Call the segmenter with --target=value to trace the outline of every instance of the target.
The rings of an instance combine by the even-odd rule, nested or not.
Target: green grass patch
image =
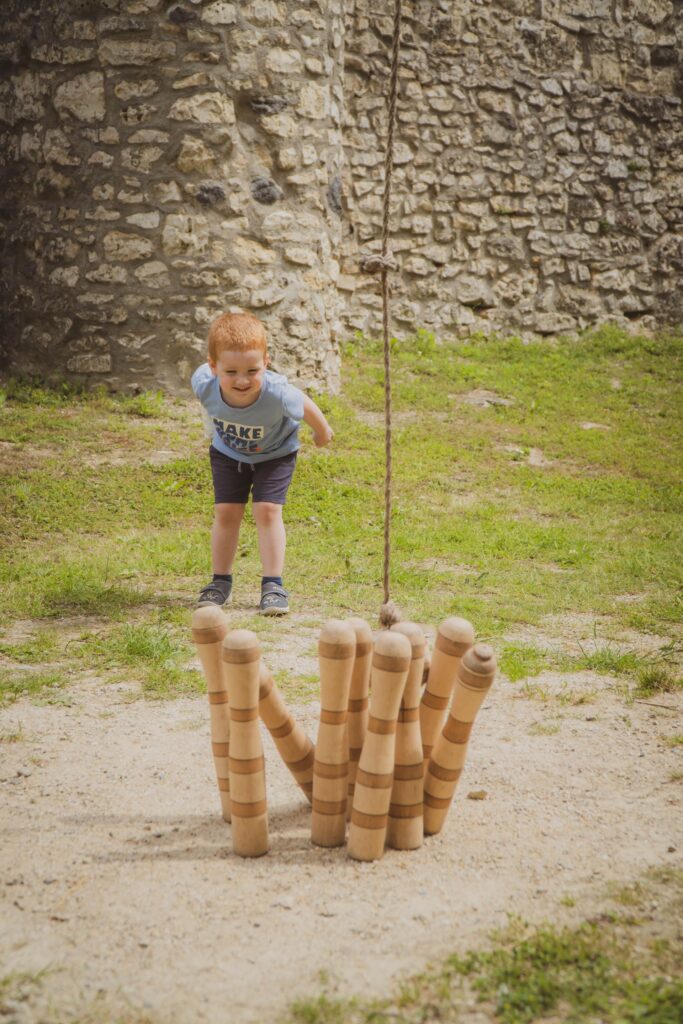
[[[675,337],[635,338],[609,327],[571,342],[559,339],[527,344],[516,338],[476,338],[443,344],[425,330],[393,343],[395,421],[391,593],[409,617],[435,625],[451,614],[465,615],[500,651],[502,669],[513,681],[529,680],[543,670],[609,672],[636,683],[652,665],[608,640],[569,658],[530,645],[501,642],[524,626],[542,626],[548,616],[593,615],[617,634],[622,627],[676,638],[682,613],[679,551],[683,537],[678,467],[683,436],[683,416],[670,397],[681,372],[682,340]],[[97,615],[116,627],[142,604],[188,613],[198,588],[208,579],[212,491],[198,407],[153,393],[129,398],[9,382],[0,399],[0,439],[4,440],[0,508],[0,613],[7,624],[17,618],[48,620],[70,615]],[[286,576],[294,610],[319,623],[329,616],[363,615],[374,623],[381,600],[383,512],[382,358],[377,342],[359,336],[344,347],[341,395],[319,397],[335,431],[335,443],[325,451],[314,450],[307,427],[286,511],[288,547]],[[260,570],[254,525],[247,511],[235,567],[235,599],[256,603]],[[152,692],[184,692],[178,639],[171,657],[135,657]],[[479,408],[467,400],[474,389],[491,391],[512,403]],[[531,449],[542,449],[546,465],[530,464]],[[661,677],[647,676],[642,686],[666,685]],[[244,626],[259,628],[256,616],[246,612]],[[675,676],[675,659],[663,666]],[[93,666],[103,657],[92,647]]]
[[[14,701],[21,697],[34,698],[39,697],[48,702],[52,700],[57,701],[60,692],[69,683],[69,675],[64,671],[20,671],[9,669],[0,669],[0,703],[6,703]]]
[[[655,664],[644,668],[638,673],[638,684],[634,696],[645,698],[661,693],[671,693],[680,692],[683,688],[683,679],[679,677],[667,666]]]
[[[182,638],[179,627],[173,624],[173,615],[166,617],[162,611],[153,622],[125,623],[110,630],[85,632],[75,643],[77,657],[101,671],[108,671],[110,681],[125,681],[139,684],[142,696],[152,699],[164,699],[205,692],[205,685],[201,672],[186,665],[195,652],[190,644]],[[187,624],[184,633],[188,633]]]
[[[0,653],[16,662],[27,664],[39,664],[51,660],[58,651],[58,641],[56,632],[52,630],[45,630],[34,633],[19,643],[10,643],[0,642]]]
[[[506,928],[492,935],[490,948],[449,957],[442,965],[408,981],[391,997],[370,1002],[335,997],[326,992],[292,1004],[282,1024],[424,1024],[431,1021],[454,1024],[470,1019],[473,1001],[479,1004],[477,1017],[501,1024],[524,1024],[552,1019],[554,1024],[680,1024],[683,1008],[683,950],[678,923],[683,907],[683,872],[661,868],[630,886],[611,887],[609,898],[637,914],[606,911],[576,927],[551,926],[533,927],[514,917]],[[662,910],[655,921],[647,914],[654,894]],[[559,902],[571,908],[575,900],[567,895]]]

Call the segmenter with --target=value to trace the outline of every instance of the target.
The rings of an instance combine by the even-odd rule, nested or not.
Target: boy
[[[267,338],[263,324],[249,313],[224,313],[211,324],[208,335],[208,361],[192,374],[192,389],[213,422],[214,433],[209,451],[215,499],[215,516],[212,531],[213,580],[200,592],[198,605],[229,603],[232,595],[232,569],[245,507],[251,490],[263,574],[259,610],[266,615],[286,614],[289,610],[288,595],[282,582],[286,540],[282,511],[294,470],[299,446],[298,429],[302,419],[312,428],[315,444],[320,447],[332,441],[333,433],[320,408],[309,398],[287,382],[286,377],[268,370]]]

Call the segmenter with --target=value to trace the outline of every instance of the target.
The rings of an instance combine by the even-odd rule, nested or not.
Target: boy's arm
[[[196,397],[202,402],[206,394],[215,385],[215,375],[207,362],[196,369],[191,378],[191,386]]]
[[[317,447],[321,447],[327,445],[333,438],[333,432],[323,413],[313,400],[304,394],[303,399],[303,420],[312,429],[314,441]]]

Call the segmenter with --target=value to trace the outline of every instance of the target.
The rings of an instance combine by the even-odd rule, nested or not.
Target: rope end
[[[402,614],[399,608],[393,601],[389,600],[381,606],[379,617],[381,628],[388,629],[393,625],[402,620]]]

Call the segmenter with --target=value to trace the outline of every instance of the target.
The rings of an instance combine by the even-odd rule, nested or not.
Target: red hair
[[[261,351],[266,357],[267,351],[267,338],[264,326],[259,319],[250,313],[242,312],[238,313],[223,313],[211,323],[208,333],[208,351],[209,359],[215,363],[219,355],[225,351]]]

